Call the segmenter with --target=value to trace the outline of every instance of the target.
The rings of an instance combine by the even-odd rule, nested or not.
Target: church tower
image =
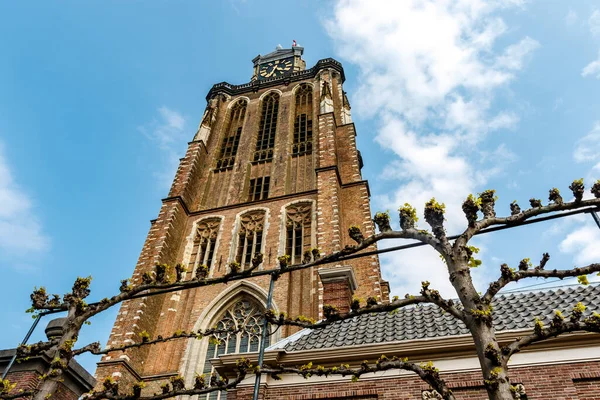
[[[199,269],[206,270],[209,278],[228,274],[228,264],[237,261],[242,269],[248,267],[255,252],[265,257],[259,270],[277,268],[279,255],[289,254],[292,264],[301,263],[306,252],[317,247],[323,255],[338,251],[353,243],[346,233],[355,224],[368,236],[374,232],[369,201],[369,186],[361,175],[362,160],[355,141],[356,134],[347,97],[343,89],[344,71],[340,63],[330,58],[321,60],[307,70],[302,47],[295,46],[289,49],[278,48],[269,54],[255,57],[251,81],[237,86],[224,82],[213,85],[207,96],[207,106],[198,129],[181,161],[168,196],[164,199],[157,219],[153,220],[132,278],[136,283],[158,263],[173,265],[181,263],[187,267],[186,279],[193,279]],[[178,330],[187,331],[244,324],[257,325],[256,334],[240,333],[221,338],[219,346],[208,340],[182,339],[107,355],[98,365],[97,377],[115,376],[125,384],[143,378],[150,393],[160,391],[159,385],[179,373],[190,387],[195,373],[210,373],[219,355],[259,351],[261,315],[266,305],[269,276],[249,279],[133,300],[122,303],[108,342],[109,347],[141,341],[139,333],[146,330],[152,337],[169,336]],[[383,302],[388,301],[389,285],[381,278],[378,256],[372,255],[335,264],[283,274],[275,283],[272,309],[293,316],[322,317],[323,304],[331,304],[346,312],[353,296],[365,299],[371,295]],[[268,336],[270,345],[295,332],[295,328],[285,327]],[[225,399],[225,393],[214,392],[209,399]]]

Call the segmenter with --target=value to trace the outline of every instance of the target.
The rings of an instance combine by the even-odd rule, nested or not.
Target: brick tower
[[[349,226],[358,225],[366,235],[373,233],[368,184],[361,176],[362,159],[356,147],[354,126],[347,97],[342,88],[344,72],[340,62],[325,58],[306,70],[302,47],[295,46],[290,49],[277,48],[273,53],[255,57],[253,75],[249,83],[234,85],[225,82],[214,85],[207,95],[207,106],[198,129],[181,161],[168,196],[164,199],[157,219],[153,221],[132,278],[135,283],[158,262],[173,265],[180,262],[187,266],[187,279],[193,279],[198,268],[206,265],[212,278],[228,273],[228,262],[238,261],[244,269],[257,251],[265,254],[261,269],[277,268],[277,257],[288,253],[294,263],[301,263],[304,252],[316,247],[324,254],[340,250],[351,242],[347,234]],[[256,324],[260,331],[260,313],[264,310],[269,282],[267,276],[128,301],[122,304],[108,342],[109,347],[140,341],[139,332],[146,330],[152,337],[170,335],[177,330],[186,331],[243,324]],[[381,301],[388,301],[389,285],[382,279],[377,256],[370,256],[311,270],[307,269],[282,275],[276,282],[272,307],[291,316],[303,315],[319,319],[324,304],[334,304],[343,311],[348,309],[352,296],[362,297],[375,296]],[[211,372],[216,357],[222,354],[256,352],[261,336],[244,333],[225,337],[217,347],[207,339],[177,340],[107,356],[98,364],[97,378],[113,375],[125,383],[143,378],[151,393],[172,375],[182,374],[190,386],[194,374]],[[295,331],[288,328],[278,330],[268,338],[271,344]],[[224,399],[226,394],[214,392],[210,399]]]

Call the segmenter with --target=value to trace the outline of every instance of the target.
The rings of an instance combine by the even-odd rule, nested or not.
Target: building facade
[[[230,262],[237,262],[242,269],[248,268],[254,255],[261,252],[265,256],[259,269],[277,268],[279,255],[290,255],[292,264],[301,263],[316,248],[323,254],[341,250],[352,243],[346,233],[350,226],[359,226],[366,236],[374,232],[369,201],[369,186],[361,176],[362,159],[357,149],[349,102],[343,89],[344,71],[340,63],[332,59],[321,60],[307,70],[302,47],[295,46],[290,49],[279,48],[265,56],[255,57],[251,82],[239,85],[221,83],[214,85],[207,95],[207,106],[198,129],[181,161],[168,196],[164,199],[157,219],[153,220],[132,278],[135,284],[158,263],[173,265],[181,263],[187,267],[186,279],[193,279],[199,269],[207,270],[209,278],[227,274]],[[209,373],[215,369],[210,360],[224,354],[256,352],[260,344],[261,314],[266,304],[269,276],[128,301],[122,304],[108,342],[111,347],[140,341],[140,332],[146,331],[153,337],[170,335],[177,330],[187,331],[244,324],[257,327],[254,333],[239,333],[222,337],[219,346],[207,340],[179,340],[107,355],[98,365],[97,377],[115,376],[125,383],[143,379],[152,393],[173,375],[182,374],[190,385],[195,374]],[[276,281],[272,309],[293,316],[322,317],[323,304],[335,305],[342,311],[348,310],[352,296],[377,298],[381,302],[388,301],[389,285],[382,280],[378,258],[374,255],[336,264],[284,274]],[[295,333],[295,328],[287,327],[268,335],[269,345]],[[223,399],[227,395],[214,393],[210,398]]]

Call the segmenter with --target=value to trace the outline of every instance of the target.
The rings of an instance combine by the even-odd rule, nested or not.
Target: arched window
[[[255,152],[253,161],[256,162],[272,160],[273,155],[273,150],[275,142],[275,137],[277,125],[278,110],[279,102],[279,95],[273,92],[266,96],[262,101],[262,110]]]
[[[296,92],[295,101],[295,111],[294,134],[292,149],[292,155],[297,156],[311,153],[312,149],[313,131],[312,122],[312,103],[313,95],[311,86],[307,84],[302,84]]]
[[[200,265],[204,265],[211,267],[213,261],[218,232],[221,220],[217,218],[211,218],[199,222],[195,234],[192,252],[188,266],[188,271],[192,272]]]
[[[312,205],[309,203],[301,203],[292,205],[286,208],[286,249],[285,254],[290,255],[292,264],[302,263],[303,252],[310,250],[311,246],[311,235]]]
[[[250,266],[254,254],[260,253],[262,248],[263,234],[265,215],[264,211],[254,211],[241,215],[236,254],[236,260],[241,266],[242,270],[243,270]]]
[[[215,172],[233,168],[234,165],[243,126],[247,103],[245,99],[241,99],[230,109],[230,116],[224,138],[223,139],[220,152],[217,160]]]
[[[212,324],[218,329],[228,330],[229,329],[236,330],[243,327],[245,328],[245,332],[237,332],[215,335],[214,337],[218,340],[218,344],[213,339],[209,343],[202,373],[209,375],[215,371],[209,360],[224,354],[257,352],[259,349],[264,320],[261,314],[264,308],[257,303],[254,299],[244,296],[237,301],[223,313],[216,324]],[[210,400],[222,400],[226,399],[227,395],[226,391],[217,391],[200,398]],[[270,337],[266,336],[265,346],[270,345]]]

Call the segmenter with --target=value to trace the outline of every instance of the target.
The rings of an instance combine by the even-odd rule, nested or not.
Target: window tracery
[[[302,263],[303,252],[310,250],[311,244],[312,207],[311,203],[302,203],[292,205],[286,208],[286,250],[285,254],[290,255],[293,264]]]
[[[211,218],[199,222],[197,226],[193,245],[189,263],[188,266],[188,271],[194,271],[199,265],[205,265],[210,268],[213,261],[220,223],[221,222],[219,218]]]
[[[262,246],[265,217],[264,211],[257,211],[247,213],[241,216],[238,237],[236,256],[236,260],[240,265],[241,269],[243,270],[250,266],[254,254],[261,252]]]
[[[230,307],[226,309],[216,324],[216,328],[220,330],[231,330],[231,332],[214,335],[213,338],[218,340],[210,340],[207,350],[202,373],[209,375],[215,371],[209,360],[225,354],[255,352],[259,350],[264,320],[262,316],[263,307],[254,300],[248,297],[244,296],[237,301]],[[228,397],[226,391],[209,392],[203,399],[212,400],[224,400]],[[265,343],[267,347],[270,343],[270,337],[267,335]],[[241,328],[245,328],[244,332],[235,332]]]

